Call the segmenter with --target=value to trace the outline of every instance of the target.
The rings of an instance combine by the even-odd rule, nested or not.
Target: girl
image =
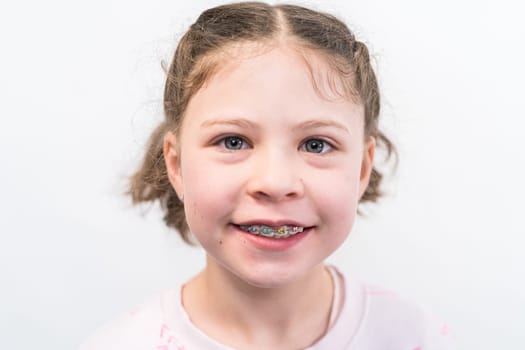
[[[188,243],[195,238],[208,254],[205,269],[178,289],[170,290],[101,330],[81,349],[378,349],[445,349],[448,337],[446,328],[409,303],[384,290],[372,288],[341,274],[336,268],[324,265],[324,260],[341,245],[351,231],[359,202],[376,201],[380,195],[381,173],[374,168],[375,147],[384,146],[389,156],[396,149],[378,128],[379,91],[366,46],[356,39],[344,24],[332,16],[297,6],[248,2],[221,6],[204,11],[181,39],[168,72],[164,95],[165,121],[153,132],[142,168],[132,177],[130,193],[135,203],[159,200],[165,211],[166,224],[176,229]]]

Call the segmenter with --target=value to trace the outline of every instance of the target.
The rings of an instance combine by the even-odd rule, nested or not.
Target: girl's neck
[[[206,334],[224,344],[238,348],[284,349],[308,347],[324,334],[328,326],[333,296],[333,284],[329,273],[321,263],[307,274],[294,282],[277,288],[259,288],[246,283],[218,264],[213,259],[208,258],[206,269],[185,285],[182,297],[184,306],[192,322]]]

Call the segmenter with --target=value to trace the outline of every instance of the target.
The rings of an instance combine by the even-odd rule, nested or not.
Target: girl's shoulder
[[[360,315],[351,344],[350,349],[407,349],[411,350],[424,349],[432,350],[452,349],[452,339],[448,325],[442,321],[429,310],[421,305],[390,290],[358,281],[346,280],[346,306],[343,312],[350,313],[354,310],[360,310]],[[356,307],[359,303],[361,307]]]
[[[149,299],[131,311],[117,317],[101,327],[80,346],[79,350],[105,350],[110,349],[114,350],[155,349],[178,349],[175,339],[171,333],[171,330],[165,321],[165,312],[163,302],[163,294],[162,294]]]
[[[401,334],[403,330],[410,330],[415,333],[425,335],[437,335],[445,337],[449,335],[447,324],[441,321],[434,313],[424,306],[409,299],[390,290],[374,286],[364,285],[364,291],[366,298],[366,314],[367,320],[370,325],[389,324],[391,329],[399,331]]]

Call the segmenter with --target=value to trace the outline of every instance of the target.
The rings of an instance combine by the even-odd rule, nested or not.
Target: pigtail
[[[167,173],[166,165],[164,160],[163,147],[164,136],[169,129],[165,121],[155,129],[149,140],[146,153],[143,160],[142,164],[137,172],[130,177],[130,180],[128,193],[131,197],[133,205],[145,202],[153,202],[158,200],[165,213],[164,220],[167,226],[176,229],[180,234],[183,240],[189,244],[193,244],[190,238],[189,231],[185,218],[183,204],[178,197],[169,180]]]

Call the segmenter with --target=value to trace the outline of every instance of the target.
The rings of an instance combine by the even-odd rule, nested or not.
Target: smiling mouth
[[[277,227],[272,227],[265,225],[237,225],[240,229],[248,233],[255,235],[259,235],[270,238],[287,238],[295,235],[302,232],[306,229],[305,227],[289,225],[284,225]]]

